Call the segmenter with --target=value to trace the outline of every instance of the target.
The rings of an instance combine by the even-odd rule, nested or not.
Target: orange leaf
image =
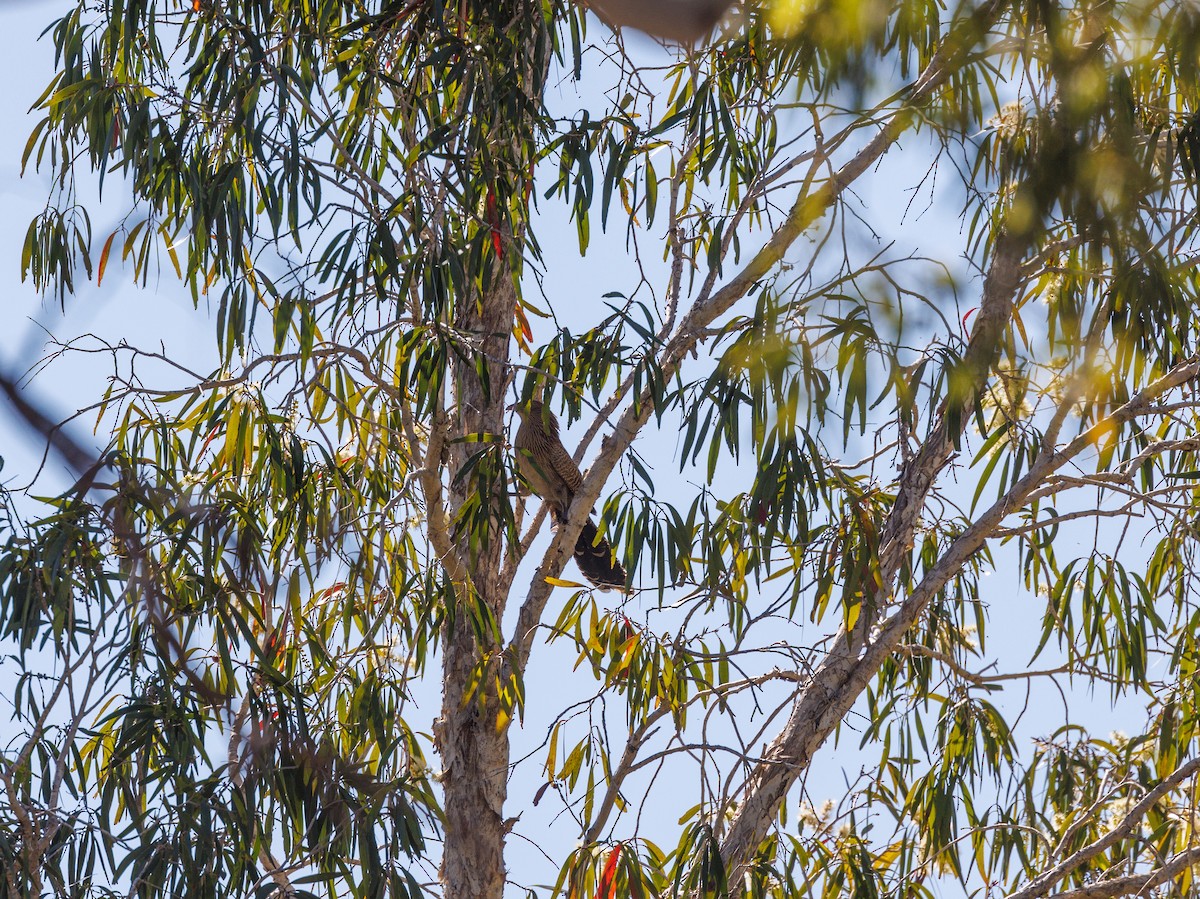
[[[104,245],[99,259],[97,271],[97,284],[101,283],[104,275],[112,246],[117,233],[115,230],[108,238]]]
[[[530,324],[524,311],[519,304],[516,310],[516,320],[521,334],[526,341],[531,341],[533,336]]]

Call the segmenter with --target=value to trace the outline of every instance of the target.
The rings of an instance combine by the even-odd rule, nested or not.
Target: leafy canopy
[[[0,896],[457,895],[675,896],[932,895],[936,887],[1019,896],[1194,893],[1197,661],[1197,173],[1200,166],[1200,13],[1182,2],[779,0],[740,8],[703,47],[662,49],[603,28],[566,0],[82,0],[49,28],[57,71],[39,100],[24,163],[54,176],[52,197],[27,231],[22,271],[66,307],[83,302],[85,280],[121,279],[143,307],[190,301],[215,336],[212,370],[194,373],[167,351],[105,345],[114,374],[88,408],[105,448],[92,454],[5,376],[25,420],[72,463],[77,481],[52,499],[6,492],[0,594],[17,735],[0,754]],[[564,420],[565,446],[590,468],[567,523],[553,531],[517,476],[505,406],[538,395]],[[602,595],[572,580],[571,550],[592,506],[630,577],[631,593]],[[1091,696],[1146,712],[1129,738],[1069,709]],[[125,210],[116,228],[94,231],[92,191]]]

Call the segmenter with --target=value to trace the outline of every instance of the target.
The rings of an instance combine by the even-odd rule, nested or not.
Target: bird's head
[[[508,411],[516,412],[523,419],[536,418],[541,417],[544,413],[544,404],[539,400],[534,399],[526,401],[520,401],[512,404],[508,407]]]
[[[547,432],[557,435],[558,431],[558,420],[544,405],[542,401],[534,399],[526,402],[517,402],[508,407],[509,411],[513,411],[521,418],[522,422],[533,422],[541,424]]]

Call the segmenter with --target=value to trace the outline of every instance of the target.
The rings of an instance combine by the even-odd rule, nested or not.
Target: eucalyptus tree
[[[87,279],[126,277],[140,304],[190,300],[213,339],[213,369],[195,373],[161,350],[114,342],[106,390],[79,400],[104,445],[96,452],[42,411],[32,385],[4,376],[14,407],[78,478],[52,500],[33,488],[6,494],[0,611],[15,678],[12,737],[0,758],[3,896],[406,896],[931,895],[936,887],[1018,897],[1194,893],[1196,736],[1197,291],[1196,168],[1200,158],[1200,11],[1189,3],[875,0],[780,0],[736,7],[701,47],[662,47],[607,29],[565,0],[81,0],[48,28],[58,68],[40,101],[25,163],[53,176],[53,194],[27,234],[22,267],[36,286],[69,306]],[[513,450],[514,406],[560,440],[584,473],[549,516],[523,475],[537,463]],[[576,580],[571,556],[593,511],[627,589],[602,592]],[[1068,707],[1092,694],[1147,710],[1125,736],[1087,730]],[[115,228],[93,231],[93,190],[128,211]]]

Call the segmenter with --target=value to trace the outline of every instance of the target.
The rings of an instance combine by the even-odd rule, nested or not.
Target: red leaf
[[[615,873],[620,857],[622,844],[619,842],[614,845],[610,851],[597,888],[595,899],[615,899],[616,888]]]
[[[201,447],[199,455],[203,455],[208,447],[220,432],[224,429],[222,424],[218,424],[212,428],[206,437]]]
[[[486,199],[486,218],[491,230],[491,235],[493,247],[497,255],[502,258],[503,254],[496,195],[494,189],[489,188]]]

